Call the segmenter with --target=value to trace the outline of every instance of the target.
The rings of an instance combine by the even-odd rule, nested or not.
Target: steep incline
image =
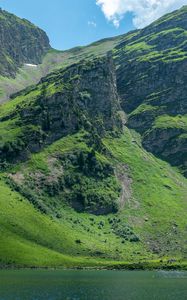
[[[187,50],[187,7],[185,6],[180,10],[165,16],[144,29],[136,32],[128,36],[124,42],[119,45],[115,51],[116,64],[118,65],[117,72],[117,81],[118,91],[122,100],[122,107],[125,112],[129,114],[128,122],[128,126],[135,129],[142,134],[144,147],[149,151],[170,162],[172,165],[179,166],[186,176],[186,167],[187,163],[186,159],[187,143],[186,135],[187,131]]]
[[[119,113],[120,105],[116,87],[115,71],[112,58],[110,56],[105,58],[82,62],[56,72],[41,80],[41,82],[36,86],[19,93],[15,98],[0,107],[0,161],[14,161],[15,159],[27,157],[29,151],[34,152],[38,151],[47,144],[50,144],[63,136],[74,133],[82,129],[88,130],[101,136],[107,131],[119,131],[122,127]],[[8,134],[4,133],[8,130]]]
[[[41,65],[34,69],[24,66],[14,80],[2,76],[0,82],[3,91],[7,91],[9,84],[14,92],[18,76],[23,85],[39,82],[13,95],[10,100],[0,106],[0,266],[27,266],[31,267],[58,266],[76,267],[93,266],[144,268],[148,267],[187,268],[187,246],[186,242],[187,230],[187,179],[175,168],[146,151],[145,148],[178,167],[185,173],[186,155],[186,98],[187,30],[186,26],[187,6],[180,10],[166,16],[144,29],[119,37],[98,42],[91,45],[62,52],[51,50],[47,53]],[[27,80],[23,83],[22,78],[26,76]],[[49,73],[47,77],[40,78]]]
[[[1,47],[0,52],[0,75],[9,77],[10,76],[14,77],[19,67],[25,63],[30,64],[37,64],[41,63],[44,55],[50,49],[49,40],[45,32],[38,28],[27,20],[18,18],[18,17],[0,9],[0,43]]]
[[[123,38],[123,36],[113,38],[105,39],[84,47],[77,47],[69,50],[63,51],[58,51],[51,48],[43,57],[41,64],[37,65],[29,65],[25,64],[17,70],[15,78],[4,76],[0,76],[0,103],[4,102],[9,100],[11,95],[27,87],[39,83],[40,79],[55,70],[66,67],[79,62],[84,59],[89,60],[98,57],[105,56],[107,52],[111,51],[117,45],[118,45]]]
[[[92,161],[92,173],[86,173],[86,157],[93,151],[90,142],[89,133],[83,132],[62,138],[39,153],[33,154],[28,161],[12,166],[5,172],[0,174],[0,188],[1,192],[0,205],[0,266],[6,265],[15,266],[63,266],[72,267],[121,265],[122,268],[132,264],[132,268],[161,267],[176,268],[187,268],[186,262],[186,233],[187,203],[186,199],[187,187],[186,179],[167,164],[145,151],[138,142],[137,135],[125,128],[125,132],[120,138],[108,137],[103,140],[104,151],[95,151],[97,159]],[[116,183],[112,169],[116,170],[120,183],[126,191],[126,196],[117,213],[110,213],[106,211],[120,192],[115,190]],[[79,164],[81,160],[77,159],[80,152],[85,159],[81,169]],[[96,210],[90,214],[91,209],[97,208],[98,203],[100,208],[100,216]],[[105,172],[107,164],[110,166],[110,174]],[[105,205],[105,211],[101,211],[102,201]]]

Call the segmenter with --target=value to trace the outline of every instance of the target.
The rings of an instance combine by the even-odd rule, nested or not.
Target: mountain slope
[[[0,57],[0,75],[8,77],[13,76],[14,78],[19,67],[25,63],[30,64],[40,64],[45,53],[50,49],[49,40],[46,34],[40,29],[25,19],[21,19],[12,14],[0,9],[0,42],[1,46]]]
[[[87,62],[82,61],[80,64],[76,64],[56,72],[43,79],[37,86],[19,93],[14,99],[0,107],[0,126],[1,138],[0,145],[1,163],[5,160],[11,162],[15,159],[26,157],[28,151],[38,151],[47,144],[49,144],[65,135],[74,133],[83,128],[91,131],[102,136],[105,131],[119,131],[122,125],[118,111],[120,110],[119,100],[116,88],[115,73],[112,58],[108,57]],[[9,129],[9,135],[3,134]]]
[[[80,47],[67,51],[62,52],[52,50],[45,56],[42,64],[37,67],[25,66],[20,70],[15,79],[10,79],[2,76],[0,80],[1,101],[7,100],[10,94],[23,88],[33,83],[37,83],[41,77],[46,75],[56,68],[65,68],[69,65],[79,62],[82,58],[87,59],[104,55],[113,49],[113,54],[117,69],[117,86],[118,92],[122,100],[122,108],[129,115],[128,122],[128,126],[137,130],[143,135],[143,144],[145,148],[163,159],[168,161],[173,165],[179,167],[186,177],[186,157],[187,145],[185,124],[186,124],[186,65],[187,60],[186,39],[187,35],[186,26],[186,21],[187,9],[185,5],[182,9],[167,15],[142,30],[132,32],[123,36],[104,40],[95,43],[87,47]],[[163,117],[163,121],[157,118]]]
[[[110,162],[119,174],[123,170],[121,181],[127,192],[127,185],[130,192],[125,195],[119,213],[99,216],[78,212],[70,208],[62,189],[56,193],[50,194],[43,200],[45,205],[52,204],[53,210],[44,214],[40,212],[43,208],[34,209],[32,205],[32,199],[28,200],[7,186],[4,181],[7,176],[7,172],[1,175],[1,190],[3,196],[1,200],[1,236],[5,242],[1,244],[1,264],[36,266],[58,266],[111,265],[119,263],[126,266],[125,262],[141,264],[146,266],[146,262],[153,266],[156,262],[162,265],[161,258],[167,266],[167,261],[174,260],[178,264],[186,259],[186,246],[185,242],[186,232],[186,215],[187,203],[185,198],[187,190],[186,180],[168,165],[149,154],[133,141],[138,137],[125,128],[124,135],[119,138],[105,138],[103,142],[109,154],[104,156],[97,152],[98,158]],[[87,151],[88,147],[85,143],[85,134],[77,134],[58,141],[38,154],[34,154],[28,162],[22,163],[8,170],[8,176],[17,183],[17,190],[23,193],[18,187],[22,186],[23,181],[28,179],[29,185],[37,198],[42,200],[42,192],[38,193],[38,184],[35,180],[39,173],[41,179],[46,181],[44,187],[55,185],[55,178],[50,176],[53,169],[60,169],[59,164],[63,166],[65,172],[67,165],[59,158],[60,153],[73,156],[74,150]],[[98,191],[100,186],[98,181]]]
[[[1,246],[1,265],[54,266],[113,266],[118,263],[124,268],[128,264],[136,264],[142,267],[164,265],[168,267],[174,265],[183,265],[186,259],[186,205],[187,181],[178,172],[165,163],[156,159],[142,148],[140,136],[124,127],[123,132],[119,116],[125,118],[120,109],[116,88],[113,64],[110,57],[74,65],[54,73],[43,79],[37,86],[22,92],[9,102],[1,106],[1,173],[1,190],[3,196],[1,200],[1,233],[4,241]],[[7,251],[13,243],[21,255],[17,257],[15,249]],[[71,106],[67,105],[71,98]],[[63,109],[59,109],[61,103]]]
[[[122,106],[125,112],[129,114],[128,122],[128,126],[136,130],[142,134],[143,138],[143,144],[145,148],[165,160],[169,161],[172,165],[180,167],[185,176],[186,172],[187,159],[186,154],[187,150],[186,129],[186,119],[187,105],[186,98],[187,92],[186,88],[187,84],[187,75],[186,71],[187,61],[187,8],[185,5],[182,9],[163,17],[146,28],[137,32],[129,39],[118,46],[115,53],[118,66],[117,73],[117,81],[118,91],[122,100]]]
[[[86,267],[151,268],[155,267],[172,268],[187,268],[186,220],[187,214],[187,181],[185,177],[186,151],[186,92],[185,88],[186,76],[186,21],[187,7],[165,16],[144,29],[117,38],[100,41],[87,47],[78,48],[63,52],[50,51],[45,57],[42,64],[35,69],[25,69],[29,81],[22,82],[22,75],[18,74],[21,84],[36,83],[11,96],[10,100],[0,106],[0,238],[0,267],[15,266],[44,267],[49,266]],[[17,82],[17,77],[13,81],[4,77],[3,90],[7,89],[6,83]],[[154,156],[151,152],[171,163],[170,164]],[[42,74],[47,75],[41,79]]]
[[[18,71],[15,78],[12,78],[4,76],[0,76],[0,103],[7,101],[11,95],[31,85],[36,84],[40,81],[40,79],[53,71],[57,69],[64,68],[68,66],[83,60],[101,56],[106,55],[107,52],[112,50],[122,40],[123,36],[120,36],[115,38],[105,39],[94,43],[88,46],[82,47],[78,47],[65,51],[58,51],[51,48],[43,57],[41,64],[32,66],[24,64]]]

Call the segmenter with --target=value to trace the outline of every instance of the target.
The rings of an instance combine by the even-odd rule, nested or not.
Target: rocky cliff
[[[129,34],[119,46],[115,49],[115,56],[117,67],[117,85],[119,94],[122,100],[121,104],[123,109],[128,115],[128,126],[136,130],[142,134],[143,142],[144,147],[151,152],[168,161],[173,165],[179,166],[186,175],[186,134],[186,125],[187,102],[186,100],[187,94],[187,7],[186,6],[181,9],[165,16],[144,29]],[[160,127],[160,117],[168,122],[162,121]]]
[[[120,115],[120,104],[116,84],[115,70],[112,57],[108,57],[89,61],[82,61],[82,62],[56,72],[43,79],[37,86],[21,92],[14,96],[10,103],[5,104],[0,108],[1,122],[1,128],[3,131],[3,125],[11,131],[10,140],[1,138],[1,160],[6,159],[10,160],[18,158],[19,154],[23,158],[28,150],[32,152],[41,149],[44,145],[49,144],[62,137],[77,132],[82,129],[86,130],[101,137],[108,131],[113,132],[120,132],[122,125]],[[6,106],[11,105],[11,109],[6,110]]]
[[[5,76],[15,76],[18,69],[21,65],[25,63],[30,64],[38,64],[42,62],[42,59],[45,53],[50,49],[49,40],[45,32],[40,29],[25,19],[21,19],[5,11],[0,9],[0,66],[0,75]]]
[[[40,95],[37,100],[37,105],[26,107],[20,113],[22,121],[39,127],[47,131],[45,142],[54,140],[66,133],[72,133],[77,128],[82,127],[81,123],[89,127],[91,123],[96,123],[101,132],[106,129],[113,128],[117,118],[113,114],[114,110],[122,109],[127,115],[128,127],[137,130],[142,136],[142,143],[145,148],[161,158],[168,161],[173,165],[179,167],[186,176],[186,116],[187,106],[186,101],[187,87],[187,7],[185,6],[179,10],[165,16],[144,29],[134,31],[113,40],[101,41],[83,49],[78,48],[65,53],[54,54],[58,62],[63,60],[63,69],[43,79],[39,85]],[[14,72],[21,61],[36,63],[40,62],[42,55],[49,47],[48,39],[42,31],[27,21],[20,19],[1,10],[1,16],[3,49],[8,48],[8,55],[13,55],[17,65],[11,63],[7,65]],[[109,57],[113,56],[115,66],[108,61],[109,67],[101,71],[99,59],[92,61],[90,54],[94,53],[93,57],[106,55],[108,51],[112,49],[113,44],[113,50]],[[86,60],[91,62],[81,64],[71,65],[69,58],[75,63],[80,60],[84,52]],[[18,42],[11,47],[10,40],[13,35],[23,46],[18,52]],[[112,74],[113,83],[108,85],[107,73]],[[119,103],[115,107],[109,107],[109,103]],[[60,115],[61,108],[56,113],[55,107],[64,107]],[[8,27],[11,34],[6,34],[9,38],[4,39]],[[11,24],[16,21],[17,26],[12,29]],[[112,98],[117,99],[117,102],[107,101]],[[60,80],[63,76],[64,84],[63,88]],[[114,83],[117,76],[117,89]],[[74,109],[69,109],[72,104]],[[9,21],[6,25],[6,17]],[[100,51],[103,45],[104,50]],[[93,103],[90,99],[95,99]],[[30,47],[32,42],[34,46]],[[54,64],[54,68],[58,66]],[[70,65],[67,69],[66,65]]]
[[[107,57],[86,61],[82,61],[67,68],[57,71],[42,79],[38,85],[19,93],[12,98],[10,102],[2,106],[0,110],[0,120],[1,124],[0,133],[2,137],[0,141],[0,166],[5,169],[10,164],[28,160],[32,152],[39,152],[45,147],[64,137],[81,132],[87,132],[82,139],[89,145],[83,150],[73,149],[71,153],[65,154],[56,153],[53,157],[49,157],[50,174],[32,173],[26,170],[21,186],[15,179],[13,185],[19,192],[25,196],[38,208],[45,213],[56,210],[57,206],[62,209],[62,198],[78,211],[85,211],[97,214],[105,214],[116,212],[119,206],[118,200],[120,193],[120,187],[115,176],[114,169],[109,163],[98,158],[94,151],[106,151],[101,139],[108,133],[117,136],[122,132],[122,124],[120,114],[120,104],[116,84],[115,68],[112,57],[108,55]],[[58,200],[52,200],[46,204],[49,193],[51,197],[58,197]],[[108,189],[103,193],[98,190],[103,188],[108,185]],[[41,189],[39,198],[36,192],[37,188]],[[6,136],[2,133],[7,130],[11,133]],[[29,187],[32,181],[32,188]]]

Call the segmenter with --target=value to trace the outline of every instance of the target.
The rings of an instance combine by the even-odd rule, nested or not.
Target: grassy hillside
[[[0,107],[0,267],[60,267],[157,268],[187,268],[187,224],[187,180],[182,174],[186,175],[187,124],[186,115],[186,68],[187,6],[180,10],[164,17],[142,30],[133,31],[126,35],[100,41],[86,47],[79,47],[66,51],[50,50],[43,59],[43,63],[38,65],[25,65],[20,69],[15,78],[0,77],[0,101],[5,102]],[[12,92],[22,90],[7,100]],[[151,153],[171,163],[169,164],[156,157]]]
[[[118,175],[118,179],[122,187],[120,200],[122,204],[118,213],[100,216],[77,212],[69,206],[62,192],[56,196],[50,195],[43,200],[45,204],[52,203],[56,209],[43,213],[32,203],[31,199],[27,199],[10,187],[10,177],[20,186],[26,176],[32,177],[32,174],[49,175],[50,162],[61,153],[72,154],[75,148],[82,151],[88,150],[88,146],[85,142],[85,132],[61,139],[38,154],[33,154],[29,161],[18,165],[1,174],[1,199],[0,203],[1,219],[1,244],[0,249],[1,265],[30,266],[111,266],[117,264],[123,265],[134,264],[139,264],[145,267],[147,263],[151,266],[170,265],[167,260],[173,260],[173,264],[183,264],[186,259],[186,246],[184,241],[186,236],[187,182],[180,174],[165,163],[156,159],[145,151],[137,142],[138,137],[126,128],[121,138],[105,138],[103,142],[107,150],[107,155],[97,153],[98,159],[104,161],[109,161],[115,168]],[[37,193],[37,188],[35,184],[32,189]],[[98,189],[102,188],[98,181]]]
[[[45,55],[41,64],[30,66],[26,65],[22,66],[17,73],[15,78],[11,78],[0,76],[0,103],[4,102],[8,100],[10,95],[23,89],[34,84],[38,83],[40,79],[55,70],[66,67],[75,63],[77,63],[83,59],[88,59],[105,55],[109,51],[110,51],[117,45],[118,45],[123,38],[123,35],[118,37],[109,39],[105,39],[84,47],[78,47],[65,51],[59,51],[52,49]]]

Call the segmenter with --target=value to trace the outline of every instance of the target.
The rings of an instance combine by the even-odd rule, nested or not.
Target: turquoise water
[[[16,270],[12,271],[9,270],[5,271],[0,271],[0,300],[85,300],[122,300],[145,300],[149,299],[154,300],[187,300],[187,273],[174,271],[172,272],[160,271],[156,272],[142,271],[74,271],[22,270]]]

